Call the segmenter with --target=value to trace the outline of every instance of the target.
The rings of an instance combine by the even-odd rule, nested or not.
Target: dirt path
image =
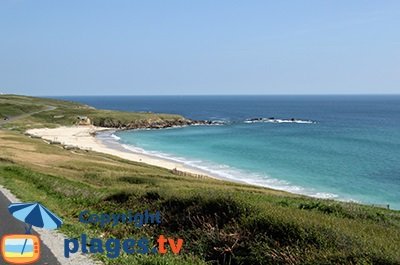
[[[32,112],[15,116],[11,117],[10,117],[6,120],[0,120],[0,128],[3,125],[13,121],[27,117],[32,115],[46,111],[50,111],[56,109],[56,107],[52,106],[47,106],[47,108],[43,110]]]

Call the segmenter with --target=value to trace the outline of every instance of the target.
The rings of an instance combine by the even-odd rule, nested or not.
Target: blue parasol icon
[[[62,224],[62,220],[49,210],[39,203],[11,203],[8,208],[9,212],[13,215],[13,217],[19,220],[28,224],[28,228],[26,228],[26,233],[29,235],[32,227],[33,226],[46,229],[54,229],[59,228]],[[27,240],[26,239],[21,253],[21,255],[24,251]]]

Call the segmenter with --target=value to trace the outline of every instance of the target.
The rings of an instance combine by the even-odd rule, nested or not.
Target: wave
[[[333,193],[319,192],[314,190],[314,189],[302,187],[291,183],[287,181],[281,180],[268,176],[246,171],[231,167],[232,166],[221,164],[216,164],[210,161],[196,160],[192,160],[182,157],[172,155],[157,151],[144,150],[143,148],[137,147],[127,144],[121,144],[125,149],[130,151],[152,156],[163,159],[183,164],[189,167],[194,168],[203,172],[207,175],[213,176],[219,179],[242,183],[269,188],[277,190],[286,191],[292,193],[305,195],[317,198],[330,199],[335,199],[339,198],[339,195]]]
[[[250,124],[253,123],[287,123],[308,124],[314,124],[318,122],[312,120],[298,119],[293,118],[287,119],[282,119],[270,117],[271,118],[265,118],[262,117],[258,118],[250,118],[246,119],[243,121],[233,121],[222,119],[212,119],[207,122],[210,122],[204,125],[228,125],[236,123],[240,123],[242,122]],[[204,124],[199,124],[202,125]]]
[[[287,119],[277,119],[272,117],[270,118],[255,118],[247,119],[243,122],[246,123],[289,123],[308,124],[313,124],[317,122],[315,121],[310,120],[294,119],[295,118]]]
[[[212,119],[208,121],[206,121],[210,123],[204,124],[198,124],[201,125],[227,125],[244,122],[245,123],[249,124],[256,123],[287,123],[308,124],[316,124],[317,122],[312,120],[298,119],[293,118],[287,119],[282,119],[276,118],[270,117],[272,118],[265,118],[261,117],[259,118],[250,118],[240,121],[233,121],[221,119]]]
[[[216,126],[221,125],[225,125],[230,124],[230,121],[221,119],[214,119],[216,120],[211,120],[211,124],[209,125],[218,125]]]
[[[206,175],[213,176],[219,179],[258,186],[305,195],[317,198],[330,199],[336,199],[340,200],[339,195],[332,193],[323,192],[293,184],[287,181],[278,179],[262,174],[246,171],[223,164],[218,164],[208,161],[189,159],[182,157],[157,151],[146,150],[142,148],[121,142],[121,138],[109,132],[110,133],[105,132],[100,135],[100,139],[107,145],[113,148],[120,148],[126,151],[131,152],[138,153],[154,157],[179,163],[191,168],[196,169],[202,172]]]
[[[113,133],[109,136],[118,141],[122,139]]]

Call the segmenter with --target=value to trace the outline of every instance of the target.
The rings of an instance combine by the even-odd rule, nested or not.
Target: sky
[[[145,0],[139,1],[129,0],[67,0],[61,1],[47,0],[0,0],[0,93],[11,93],[33,95],[146,95],[251,94],[400,94],[400,1],[318,0],[296,1],[283,0],[269,1],[203,0],[199,1],[175,0]]]

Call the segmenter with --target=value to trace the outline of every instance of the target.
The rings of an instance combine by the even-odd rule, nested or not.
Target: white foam
[[[121,138],[114,134],[111,134],[111,136],[109,136],[118,141],[121,139]]]
[[[317,198],[330,199],[334,199],[346,201],[353,201],[350,199],[339,198],[339,195],[331,193],[318,191],[314,189],[295,185],[287,181],[270,177],[266,175],[247,171],[235,168],[225,164],[219,164],[208,161],[198,160],[200,159],[191,159],[157,151],[152,151],[128,144],[120,143],[121,138],[111,133],[111,134],[103,133],[105,134],[99,135],[101,139],[118,145],[131,152],[138,153],[155,157],[162,159],[180,163],[186,166],[202,171],[206,175],[214,176],[221,179],[258,186],[290,192],[292,193],[305,195]]]
[[[258,118],[256,119],[248,119],[243,122],[246,123],[250,123],[248,124],[255,123],[289,123],[306,124],[313,124],[317,122],[309,120],[293,119],[282,119],[264,118]]]
[[[126,144],[121,144],[125,149],[130,151],[152,156],[163,159],[180,163],[199,170],[207,174],[221,179],[258,186],[300,194],[318,198],[331,199],[335,199],[339,197],[337,194],[315,191],[314,189],[302,187],[291,183],[287,181],[274,178],[268,176],[242,170],[223,164],[216,164],[211,162],[199,160],[189,160],[183,157],[176,156],[162,152],[145,150],[142,148]]]
[[[138,153],[144,154],[145,153],[144,149],[130,145],[122,144],[121,146],[126,149],[133,152]]]
[[[318,198],[331,199],[335,199],[339,197],[338,195],[330,193],[317,192],[316,194],[312,195],[310,195],[310,196]]]

